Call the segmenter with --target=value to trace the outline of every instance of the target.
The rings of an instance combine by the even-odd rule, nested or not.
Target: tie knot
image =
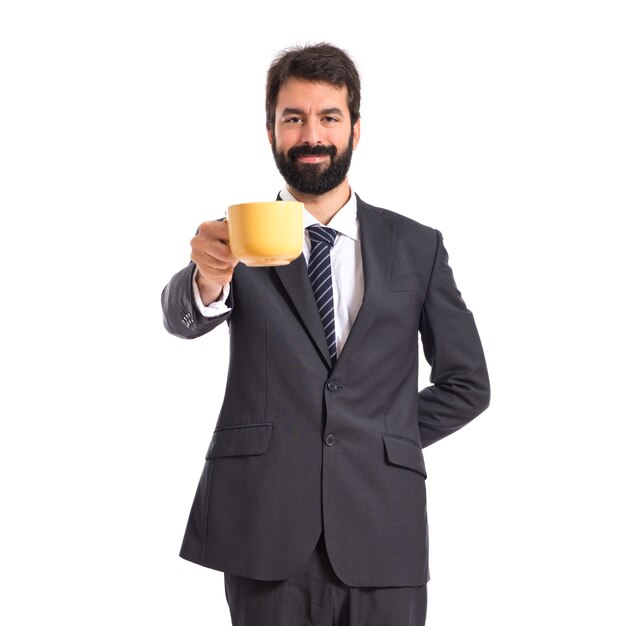
[[[319,225],[314,225],[307,227],[307,229],[312,244],[326,243],[330,248],[334,245],[337,235],[337,231],[327,227]]]

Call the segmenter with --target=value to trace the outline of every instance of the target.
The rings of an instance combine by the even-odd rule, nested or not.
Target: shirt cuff
[[[196,279],[198,272],[197,266],[194,271],[192,282],[195,304],[202,316],[207,317],[215,317],[231,311],[231,308],[226,305],[225,302],[229,295],[230,291],[230,282],[223,286],[221,295],[216,301],[205,306],[202,301]]]

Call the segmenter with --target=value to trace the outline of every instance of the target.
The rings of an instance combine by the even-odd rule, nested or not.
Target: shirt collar
[[[337,212],[326,226],[335,230],[341,234],[346,236],[356,241],[359,241],[359,227],[357,217],[357,207],[356,196],[351,189],[350,197],[344,206]],[[312,225],[321,223],[304,207],[303,220],[305,228]],[[280,192],[280,196],[283,201],[297,201],[286,187]]]

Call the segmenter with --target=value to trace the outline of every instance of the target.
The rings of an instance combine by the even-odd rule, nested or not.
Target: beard
[[[338,186],[345,180],[350,166],[353,149],[353,135],[351,132],[348,145],[343,152],[337,153],[336,147],[332,145],[324,146],[296,146],[292,148],[285,154],[277,150],[275,136],[272,141],[272,151],[277,168],[289,186],[305,195],[319,196],[325,194]],[[313,156],[328,155],[331,163],[298,163],[298,156]]]

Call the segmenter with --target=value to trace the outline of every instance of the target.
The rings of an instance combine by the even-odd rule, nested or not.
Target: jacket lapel
[[[379,313],[381,303],[385,297],[392,255],[392,224],[386,219],[383,211],[363,202],[357,195],[357,213],[360,229],[360,237],[364,277],[364,293],[363,302],[351,329],[343,349],[335,366],[337,368],[350,359],[354,351],[365,338],[367,333]]]
[[[315,299],[308,274],[307,266],[302,253],[297,259],[287,265],[274,267],[311,338],[317,347],[322,357],[330,368],[332,364],[330,355],[318,308]]]
[[[385,218],[383,211],[365,203],[357,196],[357,217],[359,221],[364,278],[364,295],[363,302],[335,367],[348,360],[355,349],[364,338],[379,312],[381,300],[385,295],[390,266],[392,243],[391,226]],[[332,367],[330,356],[317,305],[310,282],[305,257],[302,255],[288,265],[274,267],[311,338],[328,367]]]

